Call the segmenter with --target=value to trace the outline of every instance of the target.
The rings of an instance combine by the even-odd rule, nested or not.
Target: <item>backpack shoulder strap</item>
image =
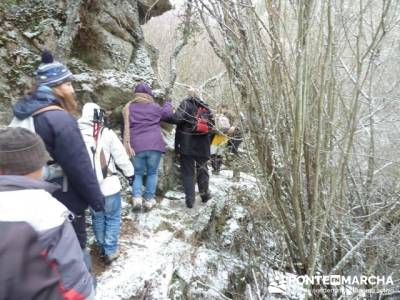
[[[63,110],[64,112],[64,109],[56,105],[52,105],[45,107],[38,110],[33,113],[32,116],[35,116],[48,111],[57,110]]]
[[[98,138],[99,145],[97,145],[101,148],[95,150],[97,151],[101,151],[98,153],[99,157],[101,170],[103,177],[104,178],[105,178],[114,174],[109,167],[112,160],[114,160],[111,152],[110,150],[108,161],[107,161],[105,156],[104,147],[105,145],[103,144],[104,140],[102,139],[103,137],[103,133],[109,131],[110,131],[110,129],[104,126],[103,126],[100,131],[99,140]]]

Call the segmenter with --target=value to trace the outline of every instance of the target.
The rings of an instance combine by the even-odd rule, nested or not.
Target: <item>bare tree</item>
[[[376,118],[385,109],[376,103],[377,98],[393,99],[394,94],[377,86],[383,75],[384,66],[377,66],[377,59],[384,46],[396,37],[391,34],[398,19],[396,10],[399,2],[386,0],[378,3],[371,1],[300,0],[295,2],[264,0],[264,12],[257,11],[254,1],[248,0],[235,1],[193,0],[214,52],[225,65],[229,78],[238,92],[237,108],[247,112],[253,152],[257,162],[254,168],[261,186],[268,185],[263,194],[264,204],[284,238],[292,267],[298,274],[343,273],[350,262],[357,261],[357,266],[346,270],[358,274],[389,271],[371,262],[377,256],[379,246],[374,239],[378,234],[383,238],[382,225],[388,223],[391,216],[399,211],[398,203],[392,196],[396,190],[386,189],[384,201],[376,201],[377,172],[388,163],[398,162],[376,155]]]

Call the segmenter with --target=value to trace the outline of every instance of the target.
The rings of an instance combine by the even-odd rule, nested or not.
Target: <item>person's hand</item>
[[[132,187],[135,178],[134,174],[133,176],[127,177],[127,179],[130,187],[131,185]]]
[[[228,135],[233,135],[235,131],[235,126],[234,128],[233,126],[229,128],[227,132]]]
[[[99,202],[96,206],[91,205],[93,206],[91,206],[94,211],[97,212],[103,212],[105,207],[105,197],[104,197],[100,200],[100,204]]]

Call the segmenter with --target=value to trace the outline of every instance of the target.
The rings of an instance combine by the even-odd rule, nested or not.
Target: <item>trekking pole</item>
[[[101,115],[100,117],[99,112],[96,108],[94,111],[93,124],[93,136],[95,140],[96,144],[97,144],[99,134],[101,125]]]

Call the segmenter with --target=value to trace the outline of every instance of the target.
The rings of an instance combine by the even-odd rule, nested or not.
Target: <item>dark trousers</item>
[[[238,129],[236,129],[233,137],[229,139],[227,146],[230,152],[234,154],[234,155],[238,155],[238,150],[243,140],[243,137],[241,131]]]
[[[215,154],[211,155],[211,164],[214,171],[220,171],[223,161],[223,156],[221,155],[220,155]]]
[[[79,214],[75,214],[75,217],[73,221],[72,220],[72,225],[77,236],[80,246],[82,250],[84,262],[89,272],[93,271],[92,270],[92,262],[91,257],[89,253],[86,248],[87,239],[87,235],[85,217],[85,212],[83,212]],[[96,286],[96,282],[94,277],[94,283]]]
[[[201,196],[205,196],[208,194],[209,182],[209,176],[207,164],[208,158],[194,156],[180,155],[181,171],[181,175],[185,193],[186,203],[188,206],[192,206],[195,200],[195,184],[197,180],[199,191]]]
[[[83,211],[81,214],[75,214],[75,217],[72,222],[73,227],[78,239],[80,245],[82,249],[85,249],[86,248],[87,236],[86,228],[85,215]]]

